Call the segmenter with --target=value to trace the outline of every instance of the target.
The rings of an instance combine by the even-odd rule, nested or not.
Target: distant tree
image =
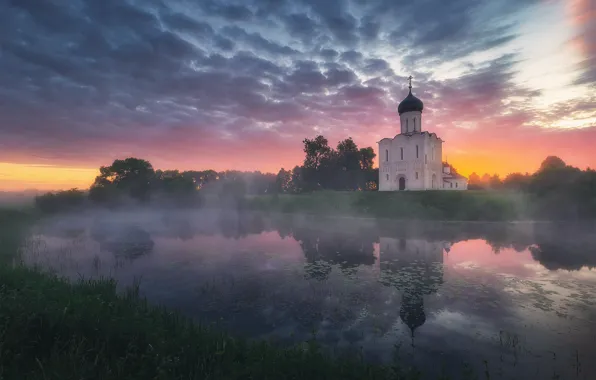
[[[295,166],[292,170],[291,180],[290,187],[290,192],[295,193],[300,193],[305,192],[307,188],[305,184],[304,176],[305,168],[300,166]]]
[[[283,167],[276,176],[275,185],[275,191],[278,193],[287,193],[291,192],[292,171],[286,171]]]
[[[36,196],[34,201],[37,209],[44,213],[55,213],[73,211],[80,208],[84,205],[86,198],[84,192],[75,188],[65,191],[49,192],[39,196]]]
[[[468,189],[471,190],[478,190],[485,189],[486,185],[487,184],[483,182],[481,178],[477,173],[474,172],[470,174],[468,181]]]
[[[121,194],[125,194],[134,199],[141,201],[148,201],[150,196],[150,190],[152,181],[154,180],[155,172],[152,166],[148,161],[136,158],[129,158],[122,160],[116,160],[109,166],[104,166],[100,167],[100,175],[96,177],[95,181],[90,190],[92,194],[91,199],[100,200],[107,195],[110,196],[114,189]]]
[[[203,171],[186,171],[182,173],[183,176],[192,179],[198,189],[201,189],[208,184],[213,183],[219,179],[219,173],[213,170],[207,170]]]
[[[503,188],[511,190],[523,191],[527,189],[530,183],[531,177],[528,173],[524,174],[520,173],[511,173],[506,176],[503,180]]]
[[[197,194],[197,188],[195,183],[192,178],[185,176],[177,170],[167,170],[165,171],[157,170],[155,174],[152,186],[152,192],[160,195],[164,198],[179,203],[185,204],[197,200],[194,198]]]
[[[320,135],[312,139],[303,139],[304,149],[303,149],[306,154],[304,161],[304,167],[311,169],[319,169],[323,160],[329,157],[332,149],[328,146],[328,140],[321,135]]]
[[[566,163],[560,158],[556,156],[548,156],[541,164],[540,168],[539,168],[538,172],[541,172],[547,170],[559,169],[563,169],[567,167]]]
[[[360,169],[365,171],[372,170],[373,170],[374,160],[376,156],[376,155],[372,147],[369,147],[365,148],[361,148],[359,152],[360,154]]]
[[[494,175],[490,177],[488,185],[490,188],[494,190],[499,189],[502,187],[502,182],[500,178],[497,174],[494,174]]]

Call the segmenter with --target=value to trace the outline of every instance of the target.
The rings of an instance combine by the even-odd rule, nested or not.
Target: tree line
[[[248,194],[265,194],[274,190],[276,174],[256,172],[246,172],[231,170],[223,171],[207,170],[201,171],[155,170],[148,160],[131,157],[130,158],[114,160],[110,166],[100,166],[98,175],[87,191],[76,189],[47,193],[35,198],[35,204],[41,211],[50,213],[80,208],[84,205],[119,206],[130,204],[156,203],[172,206],[198,206],[204,203],[205,199],[211,196],[221,201],[234,202]]]
[[[36,207],[45,212],[69,211],[90,204],[112,206],[149,202],[170,206],[199,206],[214,199],[218,206],[227,205],[237,206],[246,201],[247,195],[256,195],[288,193],[292,194],[324,190],[359,191],[378,189],[378,169],[372,167],[375,155],[372,147],[359,148],[351,137],[341,141],[333,149],[323,135],[303,140],[303,164],[290,170],[281,169],[277,174],[256,172],[202,170],[198,171],[155,170],[149,161],[133,157],[114,161],[111,165],[100,167],[99,174],[87,191],[75,189],[45,194],[35,198]],[[527,195],[535,217],[566,218],[596,216],[596,172],[590,169],[582,170],[568,165],[558,157],[551,156],[546,158],[537,171],[532,174],[513,173],[502,179],[497,176],[479,176],[473,173],[469,179],[469,189],[493,191],[514,191]]]
[[[300,193],[321,190],[334,190],[353,191],[374,190],[378,189],[378,169],[373,168],[373,163],[376,155],[372,147],[359,148],[351,137],[339,142],[335,149],[329,146],[329,141],[321,134],[312,139],[303,139],[303,151],[305,155],[302,165],[289,170],[282,169],[277,173],[275,189],[277,193]]]

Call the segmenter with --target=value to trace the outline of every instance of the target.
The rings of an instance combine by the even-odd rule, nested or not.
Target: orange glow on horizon
[[[94,180],[98,173],[98,169],[68,167],[48,165],[5,163],[0,163],[0,191],[20,191],[32,189],[45,191],[54,190],[60,190],[74,188],[87,189]]]

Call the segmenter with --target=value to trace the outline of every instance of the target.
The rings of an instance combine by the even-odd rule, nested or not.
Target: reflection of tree
[[[245,237],[250,234],[258,234],[263,233],[266,229],[265,220],[261,215],[256,213],[234,212],[226,213],[228,212],[222,212],[219,217],[219,227],[221,232],[224,237],[238,239]]]
[[[130,259],[134,259],[150,253],[154,247],[154,243],[149,233],[140,227],[133,225],[120,226],[103,224],[96,224],[92,229],[91,234],[94,239],[99,242],[101,250],[106,250],[112,252],[115,256]]]
[[[592,268],[596,267],[596,236],[593,231],[582,226],[564,225],[550,225],[542,227],[536,231],[535,238],[536,243],[529,248],[533,258],[539,262],[546,268],[550,270],[556,270],[560,269],[571,270],[578,270],[585,266]]]
[[[345,274],[353,273],[356,268],[362,265],[373,265],[376,259],[374,255],[374,248],[373,244],[376,239],[376,237],[368,231],[360,231],[357,234],[352,231],[326,231],[322,229],[303,227],[296,227],[293,231],[293,236],[300,244],[305,256],[307,263],[305,268],[308,276],[322,280],[327,278],[331,270],[331,266],[338,265]]]
[[[387,286],[392,286],[402,291],[402,302],[400,310],[400,318],[409,327],[413,339],[415,330],[426,321],[423,296],[435,293],[443,282],[443,250],[445,246],[445,242],[416,239],[399,239],[380,237],[380,243],[381,249],[380,253],[381,283]]]

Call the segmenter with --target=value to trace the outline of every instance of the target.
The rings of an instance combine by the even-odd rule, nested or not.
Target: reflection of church
[[[415,330],[426,322],[423,296],[436,293],[443,281],[443,252],[445,248],[445,243],[414,239],[404,239],[380,237],[380,259],[381,281],[385,286],[393,286],[402,292],[402,301],[400,309],[400,318],[409,327],[413,339]]]

